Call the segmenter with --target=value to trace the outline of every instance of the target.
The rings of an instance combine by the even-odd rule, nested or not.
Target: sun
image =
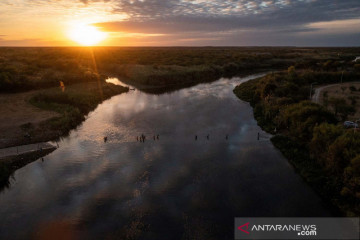
[[[69,30],[68,35],[70,39],[84,46],[93,46],[106,39],[107,37],[107,33],[99,31],[96,27],[89,25],[84,25],[86,24],[82,25],[78,25],[74,26]]]

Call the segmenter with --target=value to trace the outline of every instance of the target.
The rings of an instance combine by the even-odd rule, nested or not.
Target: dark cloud
[[[238,33],[242,34],[245,32],[253,36],[257,34],[262,35],[267,34],[267,40],[273,34],[275,39],[281,36],[289,40],[296,40],[291,36],[298,33],[309,33],[318,31],[319,29],[313,28],[309,28],[309,24],[316,22],[321,22],[352,19],[359,18],[360,6],[360,0],[354,0],[340,1],[334,0],[255,0],[250,1],[240,0],[214,0],[210,1],[198,0],[124,0],[120,1],[113,1],[114,7],[114,12],[125,12],[130,16],[129,20],[121,22],[109,22],[95,24],[107,31],[113,31],[139,33],[150,33],[171,34],[176,35],[182,33],[190,37],[195,33],[211,33],[215,34],[222,33],[228,38],[236,39]],[[360,29],[353,29],[354,34],[359,33]]]
[[[360,4],[359,0],[348,0],[344,1],[338,0],[249,0],[160,0],[123,0],[113,1],[115,12],[125,12],[133,18],[138,18],[138,20],[149,19],[164,18],[176,16],[196,16],[207,17],[211,16],[222,17],[227,16],[232,17],[245,16],[251,18],[270,16],[276,19],[281,19],[285,18],[292,21],[299,22],[306,22],[314,20],[326,20],[356,18],[359,17]]]

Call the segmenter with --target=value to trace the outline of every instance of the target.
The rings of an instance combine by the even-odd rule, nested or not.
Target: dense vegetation
[[[229,47],[180,48],[110,48],[99,47],[89,48],[73,48],[0,48],[0,92],[21,91],[59,86],[59,81],[63,81],[67,85],[83,82],[91,82],[98,78],[103,79],[108,75],[121,76],[134,84],[159,86],[177,84],[188,84],[215,80],[221,76],[231,76],[272,69],[285,69],[293,64],[298,68],[304,68],[317,65],[319,61],[327,61],[325,67],[333,67],[339,61],[353,60],[354,52],[359,52],[358,48],[273,48],[265,47],[251,48]]]
[[[336,63],[330,69],[328,61],[316,66],[317,69],[311,69],[296,71],[296,67],[290,67],[287,72],[281,72],[273,74],[269,74],[264,77],[247,82],[238,86],[234,90],[235,94],[240,98],[251,103],[254,109],[254,114],[260,126],[267,131],[278,135],[272,138],[272,141],[294,165],[305,179],[322,195],[334,205],[340,208],[345,215],[352,216],[360,216],[360,132],[344,128],[341,121],[347,119],[348,115],[354,113],[353,109],[343,101],[330,101],[326,107],[313,103],[309,101],[310,84],[316,82],[320,84],[339,82],[341,78],[345,81],[360,81],[360,72],[355,63],[351,61],[347,61],[340,64]],[[337,71],[339,66],[348,70],[344,73]]]

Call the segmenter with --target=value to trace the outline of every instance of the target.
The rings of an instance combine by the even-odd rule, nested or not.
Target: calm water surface
[[[234,86],[257,76],[251,76],[244,78],[222,79],[212,83],[199,85],[167,94],[155,95],[134,91],[114,97],[106,101],[90,114],[85,122],[59,143],[61,147],[42,160],[38,160],[17,171],[11,181],[11,187],[0,193],[0,239],[15,239],[35,237],[51,239],[53,235],[91,239],[115,238],[120,239],[233,239],[234,217],[299,216],[330,216],[317,195],[306,185],[283,156],[273,146],[269,140],[269,135],[259,129],[253,117],[250,105],[238,99],[232,92]],[[142,134],[147,136],[145,143],[137,142],[136,137]],[[160,139],[154,141],[153,136],[158,134]],[[108,136],[108,142],[104,143],[103,137]],[[262,138],[257,140],[258,131]]]

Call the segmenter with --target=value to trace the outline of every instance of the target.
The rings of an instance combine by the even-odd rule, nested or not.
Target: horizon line
[[[308,48],[360,48],[360,45],[356,46],[347,46],[337,45],[321,46],[291,45],[254,45],[250,46],[246,45],[205,45],[183,46],[179,45],[167,46],[128,46],[124,45],[106,46],[100,45],[102,46],[81,46],[77,45],[63,46],[58,45],[50,46],[17,46],[7,45],[9,46],[3,45],[5,46],[0,46],[0,48],[101,48],[99,47],[108,48],[113,48],[117,47],[122,48],[177,48],[175,47],[182,48],[215,48],[219,47],[226,48],[267,48]]]

